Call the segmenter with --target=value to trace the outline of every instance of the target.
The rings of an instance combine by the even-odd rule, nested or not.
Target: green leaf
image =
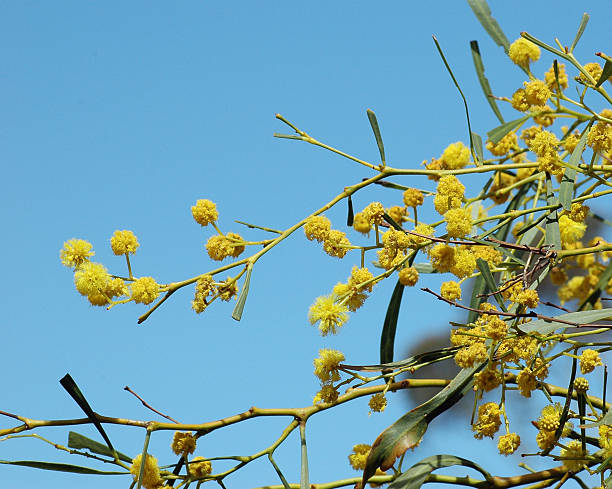
[[[549,335],[559,328],[574,327],[566,322],[578,324],[591,324],[597,321],[612,318],[612,308],[605,308],[607,309],[574,312],[552,317],[553,321],[542,319],[534,320],[520,325],[521,332],[528,334],[533,332],[543,336]]]
[[[468,130],[470,142],[470,148],[474,147],[470,120],[468,106],[467,101],[452,71],[446,59],[439,43],[436,37],[432,36],[437,49],[450,76],[454,84],[458,90],[463,101],[465,109],[467,121]]]
[[[59,382],[84,412],[94,425],[105,441],[109,449],[114,452],[115,450],[112,445],[110,440],[103,428],[96,415],[79,388],[68,372]]]
[[[567,211],[571,210],[571,202],[573,198],[574,194],[574,189],[576,174],[576,169],[570,167],[566,167],[564,172],[562,178],[559,191],[559,201],[561,204],[563,209]]]
[[[429,475],[436,469],[458,465],[468,467],[479,471],[487,480],[491,478],[490,474],[474,462],[463,458],[444,454],[427,457],[411,467],[403,473],[388,486],[388,489],[418,489],[422,486]]]
[[[577,33],[569,49],[569,53],[572,53],[574,49],[581,37],[588,23],[589,19],[589,15],[586,13],[584,13],[581,20]]]
[[[477,166],[481,166],[484,159],[483,150],[483,145],[481,136],[479,134],[472,132],[473,150],[476,156],[475,162]]]
[[[460,347],[449,347],[419,354],[409,357],[400,361],[381,364],[369,365],[351,365],[343,364],[343,366],[350,370],[367,371],[379,371],[387,369],[395,369],[416,366],[430,363],[455,353]]]
[[[486,361],[473,368],[464,369],[442,390],[426,402],[402,416],[394,423],[380,434],[373,444],[367,459],[362,479],[362,487],[375,472],[378,467],[385,471],[392,466],[397,458],[401,456],[407,449],[415,447],[421,440],[429,424],[434,418],[454,405],[471,389],[473,382],[473,376],[486,365]]]
[[[347,200],[348,204],[347,224],[348,228],[353,226],[354,218],[354,213],[352,199],[350,195],[349,195]]]
[[[418,274],[439,273],[433,267],[430,263],[426,262],[424,263],[418,263],[413,265],[413,267],[420,273]]]
[[[70,431],[68,437],[68,447],[76,449],[86,449],[93,453],[107,456],[114,457],[113,451],[112,451],[106,446],[98,442],[78,433]],[[132,463],[132,458],[120,452],[116,452],[119,459],[128,463]]]
[[[547,214],[545,227],[546,231],[545,240],[545,244],[550,245],[554,250],[561,250],[561,240],[558,219],[558,213],[557,209],[554,209]],[[559,204],[557,197],[554,194],[552,180],[550,174],[546,173],[546,198],[547,204],[553,206]]]
[[[510,43],[497,22],[492,16],[490,8],[485,0],[468,0],[468,3],[481,24],[496,44],[502,47],[507,54],[508,52]]]
[[[564,173],[560,186],[559,195],[559,200],[563,207],[563,209],[569,211],[571,208],[571,200],[573,199],[576,174],[576,170],[570,167],[566,167]],[[581,136],[569,159],[569,164],[575,167],[578,165],[586,144],[589,130],[593,122],[593,119],[583,131]]]
[[[498,287],[494,279],[487,262],[481,258],[477,258],[477,266],[479,269],[486,285],[485,293],[497,291]],[[495,299],[500,306],[503,311],[507,311],[504,301],[500,293],[497,293],[493,295]]]
[[[0,463],[34,468],[45,470],[65,472],[92,475],[124,475],[130,472],[106,471],[102,471],[86,467],[60,463],[56,463],[37,461],[10,461],[0,460]]]
[[[535,227],[543,220],[547,217],[548,213],[549,212],[544,212],[544,213],[532,222],[520,228],[516,235],[517,238],[522,235],[529,232],[530,231]],[[527,237],[521,243],[529,245]],[[536,230],[533,232],[537,232],[537,228]]]
[[[522,125],[531,116],[524,116],[520,118],[503,124],[495,128],[487,133],[489,139],[493,144],[497,144],[500,140],[510,132],[516,128]]]
[[[473,60],[476,72],[482,89],[486,99],[494,113],[502,125],[505,123],[495,99],[492,96],[492,91],[488,80],[485,75],[485,71],[477,41],[473,40],[470,43]]]
[[[478,297],[485,293],[486,288],[486,284],[483,276],[479,274],[473,281],[473,285],[471,298],[470,303],[470,307],[474,309],[478,309],[482,301],[482,297]],[[467,320],[468,324],[475,322],[478,317],[479,313],[475,311],[469,311]]]
[[[599,79],[596,84],[596,87],[600,87],[611,75],[612,77],[612,63],[608,60],[607,59],[604,65],[602,73]]]
[[[388,363],[393,361],[394,349],[394,343],[398,318],[404,287],[398,280],[393,291],[387,310],[383,326],[380,343],[380,363]]]
[[[252,266],[248,265],[247,267],[245,279],[234,309],[232,313],[232,318],[240,322],[242,316],[244,307],[249,290],[250,282],[252,271]]]
[[[383,219],[388,223],[395,229],[400,231],[404,231],[402,227],[386,213],[383,214]]]
[[[375,113],[371,110],[367,108],[367,115],[375,137],[378,147],[383,167],[386,165],[385,153],[382,138],[377,120]]]

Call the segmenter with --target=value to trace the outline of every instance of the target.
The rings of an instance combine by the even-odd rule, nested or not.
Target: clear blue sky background
[[[108,240],[116,229],[133,229],[142,244],[133,262],[136,275],[152,275],[162,282],[178,281],[214,268],[203,249],[210,232],[193,222],[189,208],[199,197],[217,201],[221,228],[259,240],[265,235],[232,222],[236,219],[284,229],[371,172],[357,164],[304,143],[273,139],[273,132],[290,132],[273,116],[278,111],[316,138],[375,163],[379,155],[364,110],[371,107],[378,116],[390,165],[413,168],[467,135],[463,105],[436,51],[430,35],[436,34],[469,101],[474,131],[483,134],[496,125],[473,70],[468,41],[478,39],[494,93],[509,96],[525,79],[488,37],[465,2],[76,2],[1,2],[0,6],[0,93],[3,119],[0,129],[3,171],[1,218],[3,224],[2,337],[0,409],[39,419],[82,417],[82,413],[57,382],[69,371],[98,413],[140,419],[155,418],[122,388],[128,384],[157,408],[184,422],[204,422],[256,407],[294,407],[308,405],[318,388],[311,364],[320,347],[342,348],[351,363],[377,363],[381,324],[393,283],[384,283],[337,337],[321,338],[307,322],[307,309],[316,296],[328,293],[336,282],[345,280],[358,258],[332,259],[298,233],[262,259],[255,268],[243,320],[238,324],[230,316],[233,305],[217,304],[198,317],[190,309],[192,289],[183,289],[142,325],[135,324],[144,307],[130,305],[108,310],[93,308],[74,291],[71,272],[60,264],[58,254],[64,241],[77,236],[93,242],[97,258],[115,272],[124,273],[124,261],[112,255]],[[345,461],[354,443],[371,443],[378,433],[417,402],[406,394],[395,394],[386,413],[368,416],[367,399],[317,416],[307,424],[312,483],[357,475]],[[595,50],[611,52],[609,29],[612,7],[609,1],[589,2],[492,2],[493,13],[512,42],[523,29],[551,43],[555,36],[570,44],[584,9],[592,20],[576,52],[580,60],[593,62]],[[494,441],[473,441],[465,411],[435,421],[421,446],[406,457],[405,466],[436,453],[456,453],[478,461],[498,475],[509,475],[521,458],[498,459]],[[396,350],[398,359],[435,334],[446,338],[449,320],[463,318],[417,290],[408,291],[402,308]],[[201,439],[199,455],[248,455],[272,443],[285,423],[268,419],[243,423]],[[0,469],[1,487],[89,488],[129,487],[129,477],[101,478],[53,473],[3,465]],[[0,442],[0,460],[39,459],[81,464],[87,461],[65,455],[33,438]],[[270,465],[261,460],[226,481],[228,489],[280,483]],[[142,452],[143,430],[110,426],[106,428],[118,449],[132,456]],[[299,439],[293,435],[276,458],[290,481],[299,481]],[[380,198],[387,206],[400,203],[401,194],[369,189],[355,195],[356,209]],[[149,450],[165,464],[175,460],[169,449],[170,433],[155,433]],[[56,443],[67,444],[67,428],[38,431]],[[343,204],[327,214],[341,228],[347,211]],[[519,432],[532,449],[536,430],[525,424]],[[546,53],[533,71],[541,75],[553,61]],[[427,179],[399,180],[402,184],[433,188]],[[523,420],[542,406],[534,399],[531,409],[519,404]],[[14,420],[0,417],[0,428],[14,426]],[[98,438],[90,427],[77,427],[76,431]],[[438,287],[439,276],[423,282]]]

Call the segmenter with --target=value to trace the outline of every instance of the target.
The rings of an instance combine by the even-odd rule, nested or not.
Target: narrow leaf
[[[457,351],[460,347],[448,347],[423,353],[409,357],[400,361],[381,364],[369,365],[351,365],[343,364],[344,367],[350,370],[367,371],[379,371],[387,369],[394,369],[415,366],[433,362],[441,358],[447,357]]]
[[[558,219],[558,213],[557,209],[553,209],[547,216],[545,230],[546,228],[545,243],[556,250],[561,250],[561,240]],[[546,177],[546,200],[548,205],[558,205],[558,200],[554,193],[552,180],[551,176],[547,172]]]
[[[564,328],[573,327],[566,322],[581,324],[591,324],[597,321],[612,318],[612,308],[605,308],[607,309],[573,312],[553,317],[553,321],[541,319],[531,321],[520,325],[520,329],[526,334],[534,332],[543,336],[549,335],[559,328]]]
[[[232,318],[236,320],[236,321],[240,321],[242,316],[244,307],[249,290],[250,282],[252,271],[252,266],[248,265],[247,268],[245,279],[234,309],[232,313]]]
[[[397,324],[402,298],[404,287],[398,280],[393,291],[387,310],[383,325],[380,343],[380,362],[383,364],[388,363],[393,361],[394,349],[394,343],[396,332]]]
[[[375,137],[378,147],[381,159],[382,165],[385,166],[386,164],[385,153],[382,138],[377,120],[375,113],[371,110],[367,108],[367,115]]]
[[[477,266],[479,269],[486,285],[485,293],[488,292],[493,292],[498,289],[497,285],[494,279],[487,262],[481,258],[477,258]],[[503,311],[507,311],[504,301],[500,293],[497,293],[493,295],[495,299],[500,306]]]
[[[473,60],[476,72],[482,89],[486,99],[494,113],[502,125],[505,123],[495,99],[492,96],[492,91],[488,80],[485,74],[484,64],[483,64],[477,41],[473,40],[470,43]]]
[[[352,199],[350,195],[349,195],[347,200],[348,204],[347,224],[348,228],[353,226],[354,218],[354,213]]]
[[[570,167],[566,167],[563,174],[562,179],[560,186],[559,193],[559,201],[561,204],[563,209],[567,211],[571,210],[571,202],[573,198],[574,194],[574,189],[576,174],[576,170]]]
[[[390,216],[386,213],[383,214],[383,219],[388,223],[395,229],[400,231],[404,231],[402,227]]]
[[[524,116],[520,118],[509,122],[508,122],[497,127],[487,133],[488,138],[493,144],[497,144],[500,140],[510,132],[516,128],[522,125],[531,116]]]
[[[413,265],[413,267],[420,273],[418,274],[424,273],[422,274],[435,273],[439,273],[435,270],[431,264],[432,263],[418,263]]]
[[[112,451],[106,446],[98,442],[78,433],[70,431],[68,437],[68,447],[76,449],[86,449],[93,453],[113,457],[114,455]],[[120,452],[116,452],[119,459],[130,464],[132,462],[132,458]]]
[[[476,133],[472,132],[472,136],[473,148],[475,155],[476,155],[475,162],[477,166],[481,166],[484,159],[482,139],[480,135]]]
[[[124,475],[129,472],[106,471],[102,471],[86,467],[60,463],[55,463],[39,461],[10,461],[0,460],[0,464],[7,464],[28,467],[45,470],[65,472],[92,475]]]
[[[582,17],[577,33],[569,49],[569,53],[572,53],[574,49],[581,37],[588,23],[589,19],[589,15],[585,12]]]
[[[608,61],[607,59],[604,65],[602,73],[599,79],[596,84],[596,87],[600,87],[606,80],[612,76],[612,62]]]
[[[463,101],[465,109],[468,129],[470,144],[470,148],[473,149],[474,145],[472,135],[473,133],[471,129],[471,126],[467,101],[448,63],[446,59],[439,43],[436,37],[432,36],[437,49],[450,76],[454,84],[458,90]]]
[[[445,388],[423,404],[405,414],[389,427],[381,433],[373,444],[367,459],[362,479],[362,487],[379,467],[384,470],[390,468],[398,457],[402,455],[407,449],[415,447],[421,440],[429,424],[434,418],[454,405],[471,389],[473,382],[473,376],[487,364],[485,362],[475,367],[461,370]]]
[[[403,473],[388,486],[388,489],[418,489],[422,486],[429,475],[436,469],[458,465],[468,467],[479,471],[487,480],[491,478],[490,474],[474,462],[463,458],[445,454],[427,457],[411,467]]]
[[[486,284],[483,276],[479,274],[473,281],[473,285],[471,298],[470,303],[470,307],[474,309],[478,309],[482,301],[480,295],[485,293],[486,288]],[[471,323],[475,322],[478,317],[479,313],[475,311],[469,311],[467,322]]]
[[[114,452],[115,450],[96,415],[79,388],[68,372],[60,381],[60,383],[69,394],[71,396],[92,422],[107,444],[109,449]]]
[[[508,52],[510,43],[497,22],[492,16],[489,6],[485,0],[468,0],[468,3],[481,24],[496,44],[502,47],[507,54]]]
[[[559,195],[559,200],[563,207],[563,209],[569,211],[571,208],[571,200],[573,199],[576,174],[576,170],[571,167],[566,167],[564,173],[560,186]],[[584,130],[579,140],[570,157],[569,162],[574,167],[578,165],[586,144],[589,130],[593,122],[593,119]]]

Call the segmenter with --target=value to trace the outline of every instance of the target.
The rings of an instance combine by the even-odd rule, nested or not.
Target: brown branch
[[[481,314],[493,315],[520,318],[536,318],[548,322],[555,322],[578,328],[588,327],[599,328],[608,328],[612,329],[612,325],[608,324],[594,323],[580,323],[564,320],[535,313],[534,311],[527,313],[514,313],[492,310],[482,310],[463,305],[445,298],[439,294],[428,288],[422,288],[420,289],[435,296],[439,299],[453,306],[470,311],[477,312]]]
[[[180,423],[171,417],[162,413],[151,406],[141,397],[128,386],[125,386],[124,389],[133,395],[138,399],[139,399],[144,406],[152,411],[169,420],[175,423],[179,424]]]
[[[568,313],[572,312],[572,311],[566,308],[548,301],[540,301],[540,304],[556,308],[563,311]]]

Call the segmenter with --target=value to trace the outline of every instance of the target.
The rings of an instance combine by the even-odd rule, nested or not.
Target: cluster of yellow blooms
[[[160,472],[157,459],[153,456],[147,453],[142,476],[141,485],[146,489],[158,489],[169,488],[170,486],[165,484]],[[191,433],[175,432],[171,446],[172,451],[177,455],[182,456],[187,462],[187,457],[196,451],[196,439]],[[212,470],[211,462],[200,456],[188,461],[188,472],[191,480],[199,480],[211,474]],[[135,482],[139,479],[142,463],[142,454],[139,455],[133,459],[130,471]]]
[[[428,270],[440,274],[450,273],[455,279],[441,282],[439,297],[456,305],[462,298],[462,283],[480,272],[485,280],[493,273],[502,280],[499,290],[474,297],[470,310],[476,319],[451,331],[450,343],[457,348],[453,358],[460,368],[479,368],[472,385],[479,403],[484,393],[502,387],[501,402],[481,403],[472,429],[476,438],[495,438],[504,420],[506,432],[498,437],[498,451],[505,456],[514,453],[522,443],[518,434],[510,431],[505,409],[505,390],[514,390],[527,399],[543,387],[552,361],[560,355],[551,353],[555,341],[534,333],[526,334],[519,328],[530,321],[541,300],[529,276],[527,256],[546,262],[551,283],[556,286],[560,303],[591,300],[593,309],[603,308],[595,293],[602,289],[612,294],[612,283],[608,269],[612,251],[585,252],[583,242],[592,212],[582,202],[590,196],[563,202],[564,210],[550,204],[547,187],[555,180],[563,187],[568,170],[584,170],[569,164],[571,153],[583,142],[593,151],[592,166],[598,156],[612,162],[612,110],[590,111],[584,122],[592,117],[583,137],[572,128],[562,127],[563,136],[556,135],[551,127],[557,118],[575,114],[559,108],[569,81],[564,64],[549,68],[540,80],[531,73],[531,63],[540,59],[540,47],[521,37],[509,47],[508,56],[530,76],[509,98],[501,98],[535,124],[517,133],[523,122],[502,137],[488,140],[485,147],[495,158],[485,164],[492,167],[492,177],[477,197],[465,197],[466,186],[453,173],[473,164],[470,148],[458,141],[448,145],[439,157],[423,162],[436,192],[403,187],[401,204],[387,208],[380,202],[371,202],[353,217],[353,230],[368,238],[374,232],[373,245],[353,245],[344,231],[332,228],[331,220],[318,212],[302,221],[305,238],[320,243],[325,254],[342,260],[352,250],[360,251],[361,266],[354,265],[346,282],[337,282],[329,295],[317,297],[308,312],[309,323],[317,326],[322,336],[337,333],[349,319],[349,314],[362,307],[376,283],[396,273],[400,284],[411,288],[419,282],[419,271]],[[158,284],[152,277],[133,278],[129,259],[140,246],[132,231],[116,231],[110,239],[113,254],[126,257],[129,276],[124,278],[110,274],[103,264],[92,262],[93,246],[80,238],[67,241],[60,253],[62,264],[73,269],[76,289],[95,306],[109,306],[124,302],[150,304],[171,287]],[[563,407],[558,403],[545,406],[533,425],[539,429],[535,439],[541,451],[561,447],[560,458],[569,472],[583,469],[590,457],[580,441],[559,442],[572,434],[572,424],[563,416]],[[214,202],[201,198],[191,209],[194,220],[203,227],[211,226],[216,232],[205,245],[208,256],[215,261],[239,257],[253,243],[234,232],[221,233],[217,224],[220,215]],[[314,362],[314,373],[321,385],[313,403],[337,403],[342,371],[346,371],[343,352],[322,348]],[[192,308],[200,314],[217,298],[227,302],[238,294],[237,277],[216,281],[212,272],[197,277]],[[545,253],[549,229],[533,213],[545,210],[557,214],[559,237],[562,250],[577,250],[575,254]],[[599,351],[576,341],[572,356],[585,376],[603,364]],[[142,485],[147,489],[164,488],[156,458],[148,455],[144,462]],[[196,438],[190,433],[175,433],[171,449],[186,459],[196,450]],[[575,80],[586,88],[596,86],[603,72],[601,65],[589,62]],[[191,480],[204,478],[212,472],[211,462],[197,456],[187,465]],[[356,444],[348,460],[354,468],[363,471],[371,446]],[[535,191],[497,217],[487,217],[490,209],[520,195],[520,189]],[[432,196],[431,203],[441,220],[430,224],[418,220],[419,209]],[[612,455],[612,427],[603,425],[599,427],[599,444],[608,456]],[[387,405],[386,390],[369,398],[370,412],[383,412]],[[488,238],[502,225],[512,230],[516,244]],[[587,181],[597,182],[584,195],[593,193],[599,183],[609,186],[610,172],[599,175],[589,170]],[[590,382],[582,377],[574,379],[575,394],[584,401]],[[366,252],[376,249],[376,276],[365,265]],[[493,218],[500,222],[481,239],[473,236]],[[130,467],[135,479],[139,476],[143,462],[140,454]],[[600,236],[587,241],[591,249],[607,243]],[[412,265],[419,252],[427,257],[428,263]],[[493,204],[487,208],[477,202],[490,198]],[[501,311],[486,299],[494,295]],[[539,260],[532,272],[543,267]],[[548,207],[536,209],[543,200]],[[571,411],[568,417],[581,417]],[[517,164],[501,165],[508,160]],[[532,199],[534,211],[528,210]],[[601,286],[603,276],[609,281]]]
[[[91,305],[98,306],[108,306],[116,303],[132,301],[136,303],[150,304],[157,298],[160,292],[160,285],[151,277],[143,277],[136,279],[130,276],[129,281],[132,283],[128,286],[125,279],[111,275],[103,264],[90,261],[90,257],[94,256],[93,244],[81,239],[72,239],[64,243],[64,247],[60,251],[60,258],[63,265],[74,269],[74,280],[77,291],[88,299]],[[134,254],[139,247],[139,243],[133,232],[126,230],[121,231],[117,230],[111,238],[111,249],[115,255],[125,255],[127,259],[130,254]],[[129,298],[118,301],[114,300],[127,295]]]

